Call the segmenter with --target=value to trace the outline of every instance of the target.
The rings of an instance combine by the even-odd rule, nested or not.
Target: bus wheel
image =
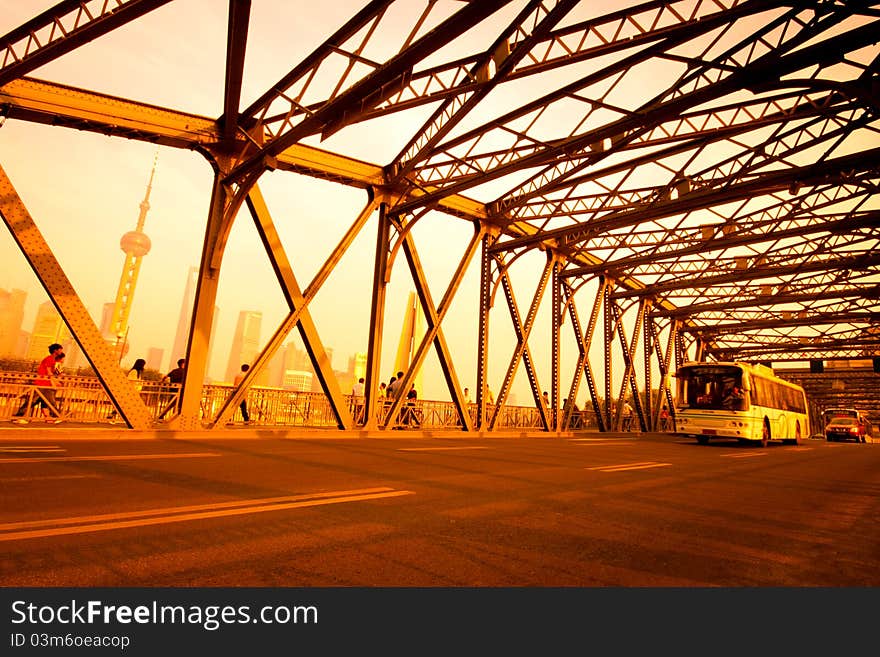
[[[801,430],[799,420],[796,424],[795,433],[795,438],[785,441],[785,442],[796,445],[802,445],[801,434]]]
[[[770,430],[769,421],[765,418],[762,431],[762,436],[760,442],[760,447],[767,447],[768,443],[770,439]]]
[[[704,445],[708,444],[709,440],[708,436],[697,436],[697,440],[699,444]]]

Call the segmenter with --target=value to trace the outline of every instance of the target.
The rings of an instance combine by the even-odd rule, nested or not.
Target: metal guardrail
[[[80,423],[103,423],[112,424],[121,423],[114,406],[98,380],[90,377],[61,377],[53,388],[33,385],[33,375],[2,373],[0,377],[0,420],[27,421],[57,420]],[[175,406],[179,391],[180,385],[142,382],[140,392],[153,420],[159,420],[164,411],[169,412]]]
[[[50,403],[51,395],[33,384],[34,374],[17,373],[0,373],[0,421],[22,421],[31,422],[59,420],[72,423],[121,424],[121,420],[103,387],[96,378],[62,376],[54,390],[55,405]],[[251,387],[246,396],[251,426],[321,428],[335,429],[337,424],[329,402],[322,393],[302,392],[279,388]],[[453,402],[418,399],[414,404],[405,404],[388,428],[422,430],[461,429],[461,424]],[[157,426],[172,416],[179,396],[180,385],[146,381],[140,383],[140,394]],[[543,429],[537,408],[517,406],[504,406],[498,418],[495,429]],[[202,417],[207,421],[215,417],[234,388],[224,385],[205,385],[201,403]],[[593,413],[582,411],[573,421],[572,428],[590,429],[597,427]],[[379,422],[384,425],[391,403],[379,404]],[[232,425],[244,423],[240,411],[237,407],[231,421]],[[356,399],[346,396],[353,416],[357,418]],[[476,421],[477,407],[473,403],[469,407],[472,420]],[[494,412],[494,407],[490,406],[488,416]]]

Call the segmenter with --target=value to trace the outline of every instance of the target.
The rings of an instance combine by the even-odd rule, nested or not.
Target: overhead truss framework
[[[307,307],[359,232],[373,221],[378,231],[369,335],[366,425],[383,427],[375,396],[384,324],[385,287],[399,252],[413,279],[429,328],[416,356],[416,366],[435,348],[463,429],[493,429],[521,364],[545,430],[567,429],[573,417],[560,398],[575,399],[583,382],[599,428],[619,427],[623,399],[631,396],[642,427],[655,426],[662,404],[671,407],[669,375],[683,359],[801,360],[880,357],[880,2],[857,0],[677,0],[634,2],[603,15],[592,4],[573,0],[369,0],[247,107],[242,107],[245,52],[262,44],[249,40],[250,0],[229,0],[223,102],[211,118],[34,77],[42,66],[161,7],[172,13],[173,0],[64,0],[0,37],[0,119],[36,122],[199,151],[215,170],[188,354],[187,375],[175,423],[181,430],[223,425],[253,379],[293,329],[298,329],[341,429],[353,423]],[[202,418],[199,404],[215,297],[227,239],[243,205],[254,221],[290,311],[244,380],[215,417]],[[366,204],[312,281],[301,289],[258,185],[263,172],[279,169],[367,189]],[[469,411],[441,325],[469,265],[479,260],[481,269],[476,414]],[[430,211],[473,222],[474,232],[441,299],[433,300],[411,228]],[[390,161],[371,163],[306,144],[396,114],[413,126]],[[487,381],[491,308],[501,298],[507,305],[517,341],[502,382]],[[55,303],[71,312],[68,301],[56,299],[58,267],[30,254],[22,228],[7,216],[26,212],[9,182],[3,217]],[[532,296],[520,306],[509,267],[535,248],[547,253]],[[529,343],[538,309],[548,298],[552,309],[550,365],[537,369]],[[93,362],[106,362],[105,346],[83,322],[76,336]],[[561,389],[560,360],[565,340],[577,355],[571,386]],[[108,394],[134,419],[141,413],[109,373]],[[537,370],[550,371],[550,404],[542,399]]]

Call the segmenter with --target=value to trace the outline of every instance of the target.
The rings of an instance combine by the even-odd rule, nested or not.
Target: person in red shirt
[[[53,423],[60,423],[62,419],[58,417],[56,394],[56,387],[57,383],[55,379],[60,373],[60,368],[65,356],[62,344],[54,343],[48,346],[49,354],[39,364],[34,384],[38,388],[32,404],[32,408],[39,406],[42,410],[42,415],[48,419],[54,417]],[[27,423],[26,418],[15,419],[15,423]]]

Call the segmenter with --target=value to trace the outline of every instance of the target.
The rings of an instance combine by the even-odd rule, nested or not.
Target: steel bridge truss
[[[603,15],[575,0],[489,0],[458,2],[371,0],[245,109],[241,100],[251,1],[229,1],[223,106],[212,118],[29,77],[38,68],[171,2],[167,0],[63,0],[0,38],[0,120],[29,121],[199,151],[214,170],[183,385],[173,426],[187,430],[224,426],[252,382],[295,327],[299,332],[339,428],[353,428],[351,416],[308,308],[357,235],[371,225],[377,232],[368,345],[365,426],[383,429],[380,417],[396,417],[404,401],[402,394],[380,415],[377,396],[387,286],[394,265],[406,261],[428,328],[400,390],[404,393],[433,347],[463,430],[493,430],[521,365],[545,431],[570,429],[573,411],[561,398],[575,400],[583,384],[601,430],[621,429],[623,401],[631,397],[641,429],[656,428],[662,406],[673,408],[669,376],[683,360],[763,360],[852,359],[880,356],[880,35],[880,3],[854,0],[649,0]],[[199,409],[219,277],[230,232],[243,207],[251,215],[287,304],[287,314],[240,384],[215,415],[203,418]],[[312,280],[300,286],[258,182],[265,172],[277,169],[367,190],[365,205]],[[138,397],[113,367],[113,357],[10,182],[0,168],[0,214],[130,427],[146,429],[150,421]],[[308,145],[305,139],[343,133],[348,127],[428,107],[428,116],[391,161],[373,164]],[[480,268],[476,413],[470,414],[441,325],[471,264]],[[412,229],[429,212],[474,225],[441,299],[433,299]],[[506,305],[516,340],[501,382],[489,381],[492,309]],[[537,249],[546,255],[531,298],[521,307],[511,270]],[[529,344],[543,303],[550,306],[550,364],[537,363]],[[548,373],[549,404],[543,398],[538,372]],[[486,111],[511,95],[518,99],[499,112]],[[573,374],[566,390],[561,379],[566,368]]]

